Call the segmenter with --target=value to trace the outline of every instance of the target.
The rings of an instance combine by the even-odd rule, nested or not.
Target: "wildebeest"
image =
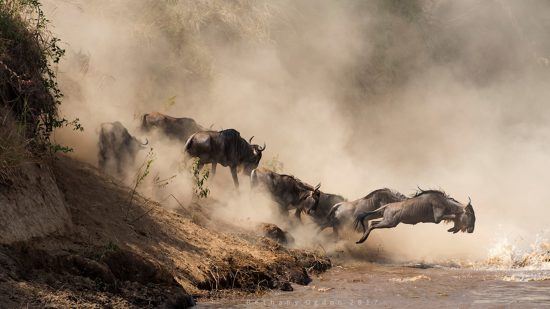
[[[123,179],[126,175],[125,168],[129,167],[134,163],[137,153],[142,149],[144,149],[148,142],[142,143],[133,136],[129,134],[128,130],[119,122],[102,123],[100,126],[99,139],[98,147],[99,145],[98,164],[101,171],[109,173],[110,172],[117,177]]]
[[[217,164],[230,167],[235,187],[239,188],[239,184],[237,174],[237,169],[242,166],[244,174],[249,176],[253,169],[257,168],[262,156],[262,151],[266,149],[265,142],[263,147],[255,144],[251,144],[253,136],[247,141],[240,136],[239,132],[233,129],[228,129],[217,132],[215,131],[203,131],[193,134],[187,141],[184,148],[185,152],[192,157],[199,158],[199,168],[208,163],[212,163],[212,178],[215,174]]]
[[[332,227],[335,235],[338,236],[339,231],[344,225],[349,223],[351,225],[354,220],[353,219],[363,213],[373,211],[384,205],[405,200],[407,197],[399,192],[386,188],[381,188],[373,191],[361,198],[350,202],[342,202],[334,205],[328,214],[327,219],[325,224],[321,226],[321,231],[325,228]]]
[[[156,112],[142,115],[141,129],[146,132],[154,128],[158,128],[163,134],[172,139],[175,139],[185,143],[191,135],[197,132],[209,130],[199,125],[193,118],[176,118]]]
[[[281,214],[288,217],[288,210],[296,209],[295,216],[300,220],[301,211],[308,213],[318,206],[320,195],[320,183],[315,187],[305,183],[291,175],[279,174],[263,168],[259,169],[254,169],[251,174],[251,185],[252,189],[260,187],[266,190],[270,193],[273,200],[278,204]]]
[[[327,224],[330,213],[333,207],[338,204],[346,201],[346,199],[341,195],[325,193],[321,191],[318,204],[315,208],[310,211],[309,214],[313,220],[317,225],[321,227],[321,230],[324,229]]]
[[[475,225],[475,214],[472,206],[471,201],[465,206],[441,191],[435,190],[428,190],[424,191],[420,190],[414,197],[398,202],[387,204],[373,211],[363,213],[357,217],[355,223],[356,227],[363,225],[362,221],[368,217],[373,218],[383,218],[382,220],[370,222],[369,226],[360,240],[355,243],[359,244],[365,241],[373,229],[388,228],[392,228],[396,226],[400,223],[410,224],[425,223],[434,223],[439,224],[442,220],[454,222],[454,226],[447,232],[457,233],[459,231],[473,233]]]

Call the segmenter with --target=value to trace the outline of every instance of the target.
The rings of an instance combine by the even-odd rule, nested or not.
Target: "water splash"
[[[496,269],[513,269],[536,270],[550,270],[550,241],[542,235],[537,235],[535,241],[527,247],[521,246],[521,241],[511,242],[508,238],[504,238],[497,242],[493,247],[489,249],[488,258],[479,265],[483,268]]]
[[[535,236],[534,241],[530,243],[522,239],[517,239],[511,240],[511,238],[505,237],[497,241],[494,246],[489,249],[487,259],[478,263],[472,265],[473,269],[495,271],[504,271],[501,280],[512,282],[522,282],[543,281],[550,280],[550,243],[548,235],[548,230]]]

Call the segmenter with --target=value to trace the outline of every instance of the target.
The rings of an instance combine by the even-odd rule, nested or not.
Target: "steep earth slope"
[[[164,209],[158,204],[139,196],[129,205],[129,189],[102,175],[93,167],[61,156],[53,164],[55,179],[66,202],[71,227],[65,232],[3,246],[0,252],[0,297],[7,306],[19,306],[27,304],[34,306],[50,305],[88,307],[102,306],[147,307],[182,305],[191,303],[189,294],[199,297],[214,297],[226,294],[229,290],[247,293],[276,288],[286,290],[291,289],[290,283],[307,284],[310,280],[307,271],[322,271],[331,266],[329,260],[312,252],[287,249],[268,239],[244,233],[223,233],[204,226],[215,226],[208,223],[208,214],[196,206],[175,212]]]

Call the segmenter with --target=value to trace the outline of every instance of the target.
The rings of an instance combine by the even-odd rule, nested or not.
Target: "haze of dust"
[[[167,1],[72,1],[48,0],[44,3],[57,35],[66,43],[67,56],[59,69],[60,84],[66,95],[62,108],[65,117],[79,117],[86,129],[83,135],[66,130],[57,132],[57,140],[75,148],[74,157],[96,164],[97,127],[101,122],[118,120],[139,136],[137,116],[154,110],[180,117],[192,117],[205,127],[213,123],[215,129],[236,128],[244,137],[267,143],[264,162],[277,154],[288,172],[309,183],[322,182],[322,190],[355,199],[383,186],[409,194],[420,188],[441,188],[463,203],[471,196],[478,220],[475,233],[450,235],[444,226],[424,224],[374,232],[368,248],[380,247],[395,260],[482,260],[496,241],[503,238],[529,243],[547,228],[550,165],[549,148],[549,42],[546,36],[550,27],[546,18],[550,5],[544,1],[361,1]],[[182,153],[172,141],[150,138],[157,157],[154,167],[164,176],[178,175],[165,190],[189,200],[189,181],[173,165]],[[227,171],[221,169],[212,196],[229,199],[228,206],[220,215],[230,214],[265,222],[272,217],[269,203],[249,204],[245,198],[222,192],[231,188]]]

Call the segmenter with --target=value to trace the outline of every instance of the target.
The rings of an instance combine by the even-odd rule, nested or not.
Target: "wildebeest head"
[[[455,228],[451,229],[455,233],[459,231],[464,232],[473,233],[475,226],[476,217],[470,199],[469,202],[466,207],[465,205],[464,211],[459,217],[457,224],[455,224]]]
[[[251,144],[252,140],[254,136],[252,136],[248,141],[252,150],[252,151],[251,155],[242,162],[242,166],[243,170],[246,175],[250,175],[252,171],[253,170],[257,168],[262,157],[262,153],[266,148],[265,142],[263,146],[263,147],[256,144]]]
[[[321,184],[319,183],[313,190],[309,190],[308,194],[304,197],[304,200],[302,204],[306,214],[309,214],[317,209],[319,203],[320,195],[320,188]]]
[[[473,233],[475,227],[475,223],[476,219],[474,210],[471,203],[471,200],[469,200],[469,202],[467,206],[465,208],[466,220],[466,229],[468,233]]]
[[[150,114],[144,114],[142,117],[142,122],[141,126],[143,130],[147,131],[154,127],[160,126],[164,121],[165,119],[162,114],[156,113],[152,113]]]

